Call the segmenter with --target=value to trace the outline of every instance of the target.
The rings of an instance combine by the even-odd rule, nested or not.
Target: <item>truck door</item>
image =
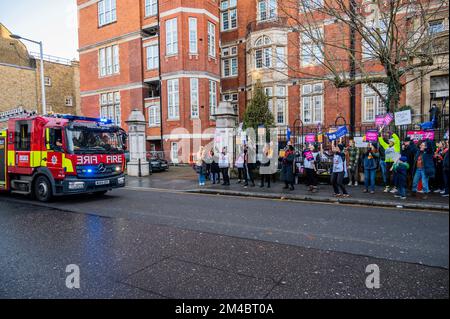
[[[7,150],[6,135],[5,136],[1,135],[1,131],[0,134],[0,190],[6,190],[7,186],[7,177],[6,173],[7,167],[7,163],[6,158],[7,154]]]
[[[62,130],[61,128],[45,128],[45,139],[46,143],[47,155],[44,159],[47,167],[50,171],[53,177],[57,178],[62,175],[64,175],[63,169],[63,165],[64,141]]]
[[[15,166],[18,168],[31,168],[31,149],[32,121],[25,121],[17,121],[15,125],[14,145],[15,153]]]

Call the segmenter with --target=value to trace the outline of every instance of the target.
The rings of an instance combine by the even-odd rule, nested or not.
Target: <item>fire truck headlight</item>
[[[120,172],[121,171],[121,167],[119,166],[118,166],[115,168],[116,172]]]
[[[69,182],[69,190],[75,190],[84,189],[85,185],[85,183],[83,182]]]
[[[118,184],[121,185],[125,184],[125,177],[122,177],[118,178]]]

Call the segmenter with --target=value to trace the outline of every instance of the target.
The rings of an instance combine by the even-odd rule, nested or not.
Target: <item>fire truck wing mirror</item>
[[[122,132],[121,136],[123,148],[125,150],[127,150],[127,143],[128,135],[124,132]]]

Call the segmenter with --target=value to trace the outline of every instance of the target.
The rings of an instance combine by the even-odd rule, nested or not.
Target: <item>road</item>
[[[21,197],[0,196],[0,268],[4,270],[0,275],[0,297],[54,298],[100,297],[105,298],[321,298],[448,298],[448,281],[449,221],[447,213],[429,213],[421,211],[401,211],[375,208],[189,194],[175,191],[136,188],[115,191],[103,197],[67,197],[48,204],[39,204]],[[81,274],[81,289],[70,290],[65,287],[65,267],[70,264],[79,265]],[[374,263],[380,267],[381,289],[367,289],[365,285],[365,267]]]

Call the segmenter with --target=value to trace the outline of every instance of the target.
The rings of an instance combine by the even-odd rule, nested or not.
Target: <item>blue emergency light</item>
[[[79,116],[69,115],[62,115],[61,118],[66,119],[70,121],[74,121],[76,120],[81,121],[98,122],[96,123],[100,122],[104,124],[113,124],[113,121],[109,119],[103,118],[96,118]]]

